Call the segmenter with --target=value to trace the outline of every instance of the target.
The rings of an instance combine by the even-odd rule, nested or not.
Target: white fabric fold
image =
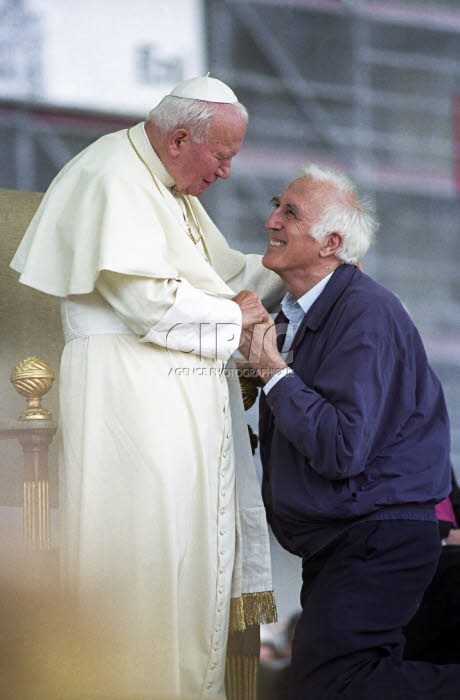
[[[174,303],[157,324],[142,338],[140,342],[154,342],[166,348],[194,353],[199,356],[207,357],[227,361],[238,347],[240,340],[242,315],[239,306],[232,301],[210,295],[194,288],[185,280],[180,280]]]

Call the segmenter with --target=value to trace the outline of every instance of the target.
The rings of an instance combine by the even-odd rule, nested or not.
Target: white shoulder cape
[[[104,269],[127,274],[157,278],[186,279],[194,286],[207,292],[231,297],[234,293],[224,282],[240,272],[245,264],[245,256],[238,251],[232,250],[195,197],[186,197],[201,228],[211,265],[204,260],[186,234],[183,221],[173,215],[171,205],[172,193],[155,177],[154,168],[157,157],[146,140],[141,123],[131,129],[131,137],[136,149],[131,145],[126,129],[104,136],[84,150],[65,166],[55,178],[44,197],[11,263],[11,267],[21,273],[20,279],[22,283],[49,294],[62,297],[72,294],[84,294],[92,291],[99,272]]]

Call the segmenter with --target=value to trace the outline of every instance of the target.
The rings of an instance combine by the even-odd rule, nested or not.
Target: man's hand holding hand
[[[278,351],[276,341],[276,328],[273,321],[264,307],[257,294],[249,290],[242,290],[232,300],[240,306],[243,319],[239,350],[252,367],[256,370],[263,381],[267,382],[274,373],[287,366]]]
[[[253,368],[256,369],[260,377],[265,383],[279,370],[287,367],[277,348],[276,337],[276,326],[270,317],[267,322],[255,324],[252,329],[243,329],[240,343],[239,350]]]
[[[269,321],[270,317],[257,294],[255,292],[248,290],[242,290],[231,300],[238,304],[242,313],[242,325],[243,329],[252,329],[253,325],[257,323],[263,323]]]

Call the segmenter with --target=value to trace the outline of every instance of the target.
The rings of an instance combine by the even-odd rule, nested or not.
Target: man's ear
[[[189,132],[186,129],[180,128],[174,131],[170,136],[168,142],[168,152],[171,158],[175,158],[179,157],[182,146],[184,142],[190,140]]]
[[[327,257],[335,254],[342,245],[343,241],[343,237],[340,233],[336,232],[332,232],[327,235],[324,240],[320,252],[320,257]]]

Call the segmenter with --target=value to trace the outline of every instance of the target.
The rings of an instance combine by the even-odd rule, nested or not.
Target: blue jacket
[[[322,548],[353,523],[365,519],[407,518],[436,520],[433,506],[450,492],[450,439],[448,415],[440,382],[429,365],[419,333],[398,298],[352,265],[343,264],[337,268],[324,290],[308,311],[293,341],[291,366],[295,373],[282,378],[266,395],[261,395],[259,433],[263,475],[263,495],[269,522],[280,543],[291,552],[306,557]]]

